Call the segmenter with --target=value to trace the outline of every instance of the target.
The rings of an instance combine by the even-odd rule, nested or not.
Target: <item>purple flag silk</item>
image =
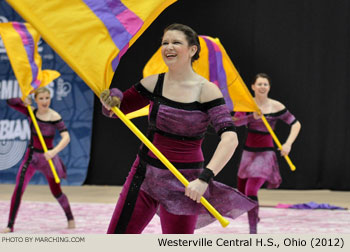
[[[300,209],[320,209],[339,210],[347,210],[347,208],[345,208],[328,204],[326,203],[318,203],[314,202],[310,201],[312,202],[297,204],[292,204],[294,205],[288,204],[279,204],[275,207],[279,208],[283,208]]]
[[[129,42],[132,37],[139,31],[143,24],[143,20],[130,10],[120,1],[112,0],[102,1],[84,0],[85,4],[92,10],[99,19],[103,22],[116,46],[119,48],[120,52],[117,56],[112,62],[112,67],[114,71],[116,69],[122,55],[126,52],[129,47]]]
[[[223,94],[226,103],[229,108],[233,108],[233,104],[230,96],[228,90],[227,84],[226,73],[224,68],[222,58],[223,60],[223,56],[218,45],[217,45],[205,36],[201,36],[204,40],[206,44],[208,49],[209,67],[209,75],[210,81],[216,84],[220,89]]]

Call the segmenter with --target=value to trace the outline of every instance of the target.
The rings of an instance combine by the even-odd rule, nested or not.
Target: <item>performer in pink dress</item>
[[[141,145],[139,152],[124,185],[109,226],[107,233],[141,233],[156,213],[159,214],[163,233],[167,234],[176,233],[189,234],[194,233],[195,228],[202,227],[216,220],[199,202],[202,195],[224,216],[234,218],[251,209],[257,204],[229,186],[217,182],[212,179],[226,164],[234,152],[238,143],[234,125],[228,109],[221,93],[217,86],[194,72],[191,63],[199,57],[200,46],[198,36],[190,27],[179,24],[174,24],[166,27],[162,40],[162,56],[169,69],[166,73],[146,77],[123,93],[117,89],[106,90],[101,93],[101,101],[104,105],[103,109],[104,115],[116,117],[109,112],[110,106],[120,106],[121,111],[128,113],[150,104],[149,123],[147,135],[150,140],[165,156],[190,182],[186,189],[145,145]],[[207,127],[211,123],[221,139],[211,160],[205,166],[201,146]]]
[[[31,139],[17,175],[15,188],[12,197],[8,222],[8,226],[3,231],[3,233],[13,232],[15,220],[20,206],[22,196],[28,183],[36,171],[39,171],[45,175],[52,193],[59,203],[64,211],[68,221],[68,228],[74,228],[75,224],[73,216],[67,196],[62,192],[60,184],[55,182],[48,160],[51,159],[60,178],[66,178],[66,169],[61,159],[57,154],[66,147],[70,140],[70,136],[60,115],[55,111],[49,107],[51,100],[49,88],[38,88],[35,92],[35,98],[38,108],[34,110],[34,113],[45,142],[49,151],[45,153],[44,152],[26,106],[30,104],[30,98],[26,99],[25,105],[20,98],[9,99],[7,102],[9,106],[27,116],[30,123],[31,135]],[[54,147],[53,142],[56,130],[60,131],[61,139],[58,144]]]
[[[282,180],[279,170],[276,153],[272,137],[260,117],[254,113],[236,112],[233,119],[236,126],[247,125],[248,132],[242,155],[238,173],[238,182],[237,189],[252,199],[258,202],[258,191],[266,181],[268,188],[278,188]],[[269,75],[262,73],[256,75],[252,88],[255,95],[254,99],[269,123],[272,129],[274,129],[277,121],[281,120],[291,126],[290,133],[286,141],[282,146],[281,155],[288,155],[291,150],[292,145],[300,131],[301,125],[289,111],[285,107],[283,104],[268,97],[271,85]],[[248,212],[248,216],[250,233],[257,233],[257,224],[259,220],[258,213],[259,206],[257,206]]]

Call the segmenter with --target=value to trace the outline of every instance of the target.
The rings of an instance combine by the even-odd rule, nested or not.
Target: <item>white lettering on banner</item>
[[[6,51],[2,40],[0,36],[0,53],[5,53]],[[4,16],[0,16],[0,23],[7,23],[8,21],[8,19]]]
[[[70,83],[69,82],[65,82],[62,78],[58,78],[57,81],[57,85],[56,98],[58,101],[62,100],[62,97],[66,97],[71,91],[72,87]]]
[[[19,119],[15,120],[0,120],[0,141],[9,140],[29,140],[30,138],[30,127],[27,119]]]
[[[54,85],[54,81],[51,82],[45,87],[48,88],[50,91],[51,100],[53,98],[55,94],[54,87],[55,83]]]
[[[38,42],[38,52],[41,53],[43,52],[43,47],[41,46],[42,42],[42,41],[41,37]]]
[[[0,53],[5,53],[6,51],[2,40],[0,36]]]
[[[5,100],[13,98],[21,97],[22,95],[21,89],[19,87],[17,80],[1,80],[0,83],[0,100]],[[55,93],[54,88],[54,81],[50,83],[45,87],[49,89],[51,94],[51,97],[52,99]],[[66,96],[67,95],[67,91],[64,95],[61,94],[60,96],[60,100],[62,100],[61,96]],[[62,78],[62,82],[65,84],[68,82],[64,82]],[[70,86],[68,92],[70,92],[71,88]],[[68,83],[69,85],[71,84],[69,83]]]
[[[0,120],[0,170],[3,170],[11,168],[19,162],[23,156],[26,149],[27,143],[30,138],[30,128],[29,123],[27,119],[18,119],[16,120]]]
[[[9,99],[12,98],[21,97],[22,95],[21,91],[18,84],[17,80],[1,80],[0,85],[0,99],[3,100]]]
[[[0,16],[0,23],[7,23],[8,21],[8,19],[4,16]]]

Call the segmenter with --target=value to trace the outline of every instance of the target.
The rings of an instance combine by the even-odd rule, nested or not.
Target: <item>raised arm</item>
[[[7,104],[12,108],[27,116],[29,116],[29,111],[28,113],[27,105],[29,105],[31,104],[31,100],[28,96],[25,100],[25,102],[22,101],[21,98],[12,98],[7,100]]]

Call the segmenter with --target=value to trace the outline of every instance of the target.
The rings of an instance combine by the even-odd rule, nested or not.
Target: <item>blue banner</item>
[[[69,67],[42,39],[37,46],[43,62],[42,69],[49,69],[56,70],[61,73],[61,76],[47,86],[50,90],[52,96],[51,107],[61,115],[69,132],[71,141],[67,147],[59,153],[59,154],[67,168],[67,179],[61,181],[61,185],[81,185],[85,180],[89,162],[92,126],[93,104],[94,95],[90,89]],[[7,56],[2,40],[0,38],[0,183],[15,183],[16,176],[30,138],[30,133],[29,124],[27,118],[20,113],[12,109],[6,104],[6,100],[10,98],[21,97],[21,93]],[[4,1],[0,1],[0,22],[8,22],[15,21],[24,22],[22,18]],[[37,172],[30,181],[31,184],[47,184],[46,179],[41,173]],[[57,144],[60,139],[58,132],[54,143]]]

